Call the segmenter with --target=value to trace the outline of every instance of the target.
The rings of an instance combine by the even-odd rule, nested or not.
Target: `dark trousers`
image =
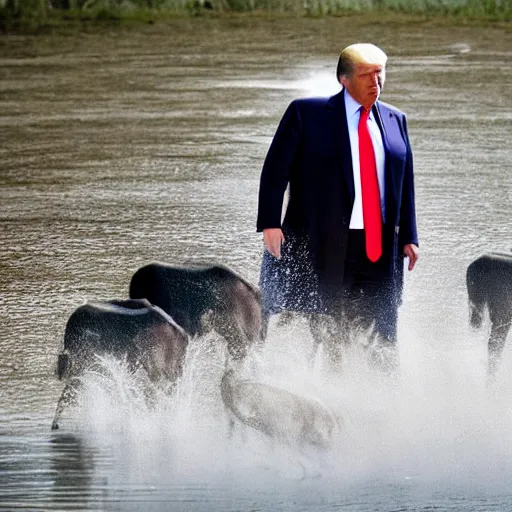
[[[383,254],[375,264],[367,258],[366,254],[364,230],[350,230],[347,249],[343,288],[341,296],[343,314],[350,328],[360,329],[367,331],[371,329],[372,334],[378,336],[379,341],[387,344],[395,342],[397,337],[397,313],[398,303],[393,279],[386,274],[392,252],[384,248]]]

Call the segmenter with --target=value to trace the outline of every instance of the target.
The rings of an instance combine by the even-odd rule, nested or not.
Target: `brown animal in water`
[[[227,267],[217,266],[194,268],[177,267],[162,263],[151,263],[137,270],[131,280],[129,293],[131,298],[145,298],[165,311],[191,336],[200,336],[214,330],[227,341],[228,352],[233,359],[239,360],[245,357],[250,346],[262,340],[262,320],[261,297],[258,289]]]
[[[163,379],[174,383],[181,375],[188,341],[188,336],[169,315],[146,300],[132,300],[89,303],[78,307],[69,318],[65,330],[63,351],[59,354],[57,371],[59,379],[66,379],[66,384],[57,405],[55,416],[51,428],[57,430],[60,417],[66,405],[74,400],[79,382],[77,378],[94,365],[97,355],[111,355],[120,359],[125,358],[130,367],[134,368],[139,365],[145,369],[151,381],[156,382]]]

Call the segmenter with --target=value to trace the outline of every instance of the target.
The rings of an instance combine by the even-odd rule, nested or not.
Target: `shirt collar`
[[[359,120],[360,112],[360,108],[363,106],[355,100],[345,88],[344,94],[345,98],[345,106],[348,119],[356,116]],[[373,120],[374,118],[372,109],[371,108],[369,118]]]

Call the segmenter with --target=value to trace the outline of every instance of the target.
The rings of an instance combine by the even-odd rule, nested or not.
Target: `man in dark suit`
[[[320,314],[334,320],[337,330],[330,343],[340,346],[340,337],[347,341],[347,334],[365,330],[382,346],[395,347],[397,324],[397,308],[401,301],[404,257],[409,258],[408,268],[412,271],[418,257],[418,240],[416,224],[412,155],[404,112],[378,100],[384,83],[387,55],[373,44],[354,44],[341,51],[337,68],[337,78],[344,89],[330,98],[314,98],[294,100],[284,114],[265,159],[260,184],[257,229],[264,232],[265,249],[260,279],[266,316],[284,311],[296,311],[316,317]],[[285,192],[289,185],[289,195],[283,222],[282,213]]]

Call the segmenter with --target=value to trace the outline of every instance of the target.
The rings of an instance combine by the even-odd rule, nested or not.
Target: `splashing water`
[[[343,427],[335,438],[332,450],[322,451],[283,445],[239,423],[233,437],[229,439],[227,416],[219,393],[225,357],[223,342],[213,337],[191,342],[183,377],[173,395],[164,389],[152,388],[152,399],[150,404],[141,375],[130,373],[125,365],[109,359],[103,359],[104,372],[84,376],[84,392],[79,421],[85,436],[92,443],[113,447],[120,483],[184,486],[203,483],[224,488],[235,480],[243,490],[273,487],[275,481],[299,481],[312,478],[323,490],[341,481],[348,485],[364,480],[432,483],[444,481],[454,485],[468,485],[472,482],[505,486],[511,474],[512,411],[509,406],[509,386],[504,384],[488,390],[482,377],[485,365],[478,357],[466,364],[467,372],[456,376],[450,355],[425,350],[426,343],[409,345],[419,347],[424,353],[402,353],[401,377],[390,379],[369,368],[362,347],[350,347],[346,353],[343,371],[338,374],[329,373],[324,364],[321,349],[312,368],[308,363],[312,340],[304,322],[299,320],[286,327],[274,327],[264,349],[251,355],[241,371],[245,377],[267,383],[302,396],[318,399],[343,420]]]

